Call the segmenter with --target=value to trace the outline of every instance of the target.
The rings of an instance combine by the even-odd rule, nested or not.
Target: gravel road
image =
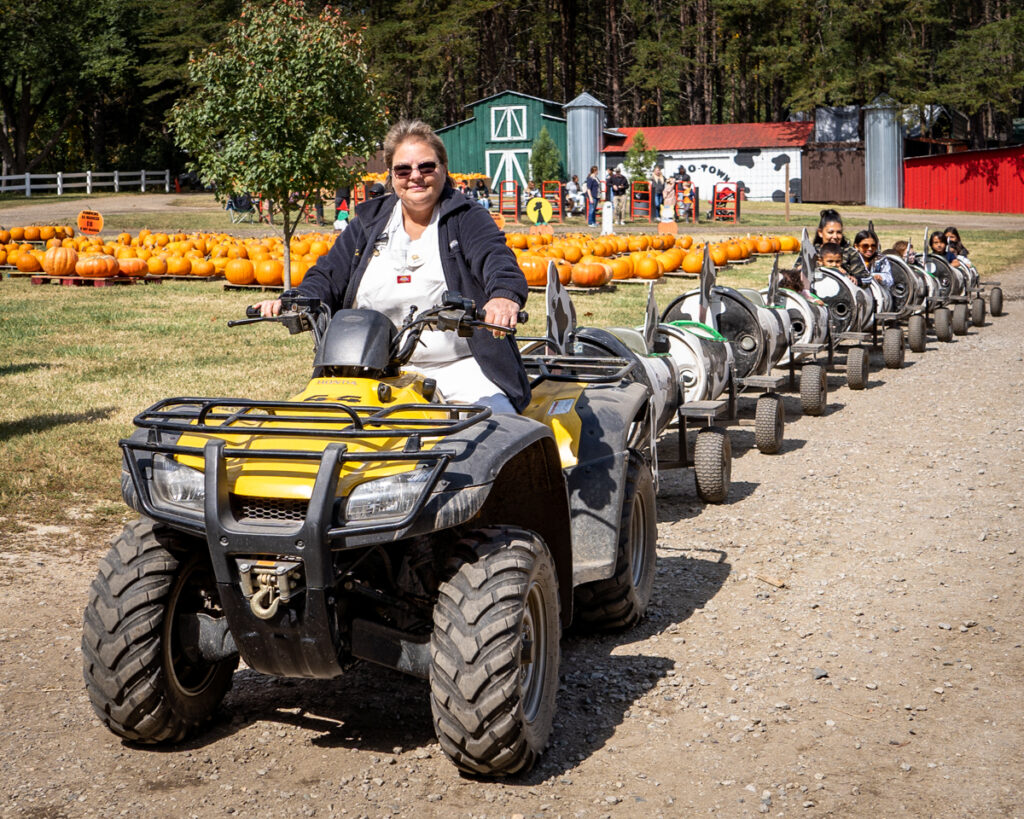
[[[335,682],[279,680],[240,670],[215,728],[190,744],[163,751],[123,745],[94,718],[83,689],[79,643],[87,588],[107,543],[100,537],[39,526],[30,535],[0,536],[0,726],[0,815],[7,817],[152,816],[464,816],[667,817],[714,813],[726,816],[1021,816],[1024,812],[1024,604],[1024,490],[1024,307],[1008,300],[1006,315],[908,359],[901,371],[883,370],[879,351],[866,391],[848,391],[841,371],[831,373],[828,414],[801,418],[798,396],[787,393],[786,443],[780,455],[766,457],[753,447],[752,411],[732,432],[735,456],[730,502],[714,507],[696,502],[692,473],[663,474],[658,506],[659,568],[649,617],[623,636],[566,637],[554,741],[534,773],[508,782],[483,782],[459,777],[434,742],[425,683],[366,666]],[[1024,268],[1003,275],[1008,294],[1022,292]]]

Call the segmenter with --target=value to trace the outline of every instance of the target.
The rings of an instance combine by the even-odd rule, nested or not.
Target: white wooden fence
[[[31,197],[33,193],[55,193],[59,196],[71,191],[84,189],[86,194],[92,194],[95,189],[111,189],[116,192],[138,189],[143,192],[162,188],[165,193],[171,192],[171,179],[170,170],[159,170],[120,171],[102,172],[89,171],[72,173],[7,175],[0,176],[0,194],[24,192],[25,197]]]

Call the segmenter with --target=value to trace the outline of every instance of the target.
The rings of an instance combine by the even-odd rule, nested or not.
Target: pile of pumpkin
[[[705,243],[695,242],[692,236],[667,234],[593,237],[586,234],[571,234],[557,237],[547,234],[508,233],[505,241],[515,252],[521,269],[532,287],[546,284],[548,263],[554,260],[561,283],[584,287],[599,287],[613,280],[638,279],[656,280],[666,273],[681,270],[686,273],[698,274],[702,268]],[[799,240],[788,235],[733,238],[711,243],[708,248],[711,259],[717,267],[723,267],[731,261],[746,260],[753,255],[780,252],[794,252],[799,249]]]
[[[283,241],[278,237],[240,239],[223,233],[167,234],[143,230],[136,236],[123,232],[113,240],[92,236],[76,236],[73,228],[65,226],[44,226],[0,230],[0,264],[9,264],[24,272],[43,272],[51,275],[93,277],[164,275],[207,277],[222,275],[233,284],[261,284],[271,286],[283,284],[284,261]],[[334,240],[334,234],[311,233],[292,237],[290,248],[292,285],[298,284],[315,261],[329,250]],[[30,242],[45,241],[45,248],[39,248]]]

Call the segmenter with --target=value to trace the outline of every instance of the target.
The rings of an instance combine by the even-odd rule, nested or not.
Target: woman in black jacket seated
[[[454,291],[482,306],[486,322],[514,329],[529,290],[514,254],[486,210],[454,189],[447,172],[447,154],[442,140],[423,121],[400,121],[390,130],[383,149],[389,170],[388,194],[359,205],[349,227],[336,241],[330,251],[308,270],[298,289],[305,295],[317,297],[331,309],[370,308],[386,314],[399,327],[413,304],[422,310],[440,303],[443,291]],[[409,366],[437,380],[439,394],[447,401],[488,404],[497,412],[520,412],[529,402],[530,389],[522,361],[511,336],[479,329],[467,340],[449,332],[425,331]],[[258,305],[263,316],[280,314],[281,300],[267,300]]]

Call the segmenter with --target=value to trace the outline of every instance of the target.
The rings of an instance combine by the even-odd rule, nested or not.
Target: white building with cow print
[[[813,122],[786,122],[652,127],[644,128],[623,127],[606,132],[602,153],[602,172],[622,163],[637,134],[642,131],[647,146],[657,152],[658,162],[668,177],[684,170],[706,199],[710,196],[714,185],[725,182],[743,183],[746,199],[783,202],[788,167],[789,187],[792,201],[801,201],[801,168],[803,151],[813,137]]]

